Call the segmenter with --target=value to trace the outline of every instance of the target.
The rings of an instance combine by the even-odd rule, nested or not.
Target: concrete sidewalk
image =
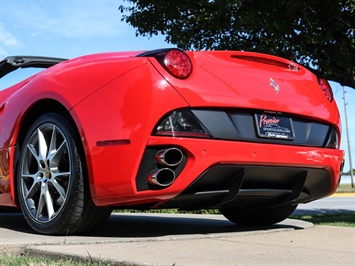
[[[219,215],[196,215],[142,214],[115,214],[110,219],[104,229],[96,233],[96,236],[78,237],[73,236],[62,238],[61,243],[48,241],[44,244],[27,245],[26,250],[31,254],[40,254],[55,257],[72,257],[91,260],[110,261],[117,263],[123,262],[140,265],[350,265],[355,265],[355,228],[316,226],[303,221],[288,219],[278,225],[266,227],[244,227],[236,226],[229,222]]]

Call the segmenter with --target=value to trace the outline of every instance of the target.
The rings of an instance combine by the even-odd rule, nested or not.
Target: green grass
[[[33,256],[26,253],[24,254],[14,254],[0,255],[0,266],[17,266],[21,265],[32,266],[111,266],[115,265],[124,266],[132,266],[136,264],[122,263],[114,263],[106,261],[98,261],[90,260],[92,261],[83,260],[79,260],[67,258],[59,259],[58,260],[49,258],[44,256]]]
[[[114,210],[114,212],[121,213],[153,213],[172,214],[221,214],[219,210],[217,209],[204,209],[192,211],[188,211],[176,209],[152,209],[146,210],[128,209],[116,209],[118,210]]]
[[[353,188],[351,184],[340,184],[337,190],[336,189],[336,193],[355,193],[355,188]]]
[[[316,225],[340,226],[347,227],[355,227],[355,212],[351,212],[353,213],[332,214],[328,214],[308,215],[303,215],[293,216],[290,218],[297,219],[298,219],[310,222]]]

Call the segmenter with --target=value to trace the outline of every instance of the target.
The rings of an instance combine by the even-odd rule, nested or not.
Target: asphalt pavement
[[[316,226],[310,223],[287,218],[284,222],[272,226],[256,227],[243,227],[235,225],[220,215],[151,214],[123,214],[113,214],[103,228],[92,234],[85,236],[63,236],[59,237],[39,235],[29,228],[21,214],[0,214],[0,247],[2,251],[7,253],[13,250],[54,257],[66,257],[120,263],[124,262],[136,265],[351,265],[355,265],[355,228]]]
[[[294,213],[296,215],[302,215],[331,214],[335,214],[351,212],[355,212],[355,193],[338,193],[329,197],[314,201],[309,203],[303,204],[298,205],[298,206]]]

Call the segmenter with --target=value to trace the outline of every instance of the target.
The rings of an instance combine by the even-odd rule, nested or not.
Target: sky
[[[123,4],[128,5],[122,0],[0,0],[0,59],[12,55],[36,55],[66,58],[71,58],[87,54],[115,51],[147,50],[170,47],[174,46],[165,42],[163,36],[144,37],[140,36],[136,37],[136,30],[126,23],[121,21],[121,14],[117,8]],[[353,169],[355,166],[355,89],[344,87],[348,120],[348,127]],[[344,171],[350,170],[347,134],[343,95],[343,88],[339,83],[330,82],[341,114],[343,129],[341,149],[345,151],[345,164]]]

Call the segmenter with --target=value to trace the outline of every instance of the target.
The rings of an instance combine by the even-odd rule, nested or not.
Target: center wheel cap
[[[50,178],[51,177],[51,173],[49,169],[50,168],[46,168],[44,172],[46,178]]]

